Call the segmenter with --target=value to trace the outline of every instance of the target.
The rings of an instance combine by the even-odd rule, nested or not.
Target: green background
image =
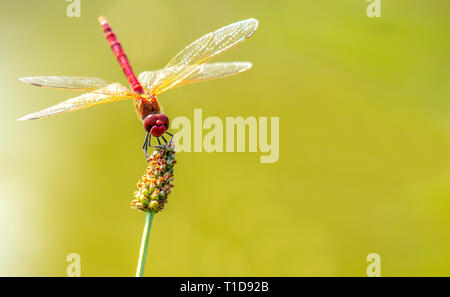
[[[20,82],[18,77],[38,75],[76,75],[101,77],[110,81],[126,81],[101,32],[97,19],[101,14],[107,17],[118,36],[136,72],[161,68],[182,48],[202,35],[227,24],[250,17],[260,20],[259,29],[249,41],[220,57],[220,61],[252,61],[253,70],[235,77],[176,89],[159,97],[169,117],[186,116],[193,120],[193,108],[202,108],[204,116],[280,117],[280,158],[275,164],[260,164],[260,153],[179,153],[175,174],[175,187],[165,211],[155,216],[145,276],[366,276],[367,254],[374,252],[380,255],[382,276],[450,275],[450,177],[449,154],[450,118],[450,22],[448,1],[382,0],[382,18],[367,18],[365,0],[322,1],[81,1],[82,18],[69,18],[66,14],[67,1],[2,1],[0,13],[0,92],[0,276],[66,276],[66,256],[72,252],[80,254],[82,276],[134,276],[144,220],[143,214],[128,207],[137,183],[146,166],[141,149],[144,132],[130,101],[110,104],[39,121],[17,122],[16,118],[72,97],[73,93],[32,87]]]

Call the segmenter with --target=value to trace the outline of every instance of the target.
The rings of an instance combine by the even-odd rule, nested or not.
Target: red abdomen
[[[126,55],[123,50],[121,45],[108,22],[105,17],[100,17],[99,21],[101,25],[105,36],[114,54],[123,70],[124,73],[128,80],[130,86],[133,91],[139,94],[143,94],[144,91],[133,71]]]

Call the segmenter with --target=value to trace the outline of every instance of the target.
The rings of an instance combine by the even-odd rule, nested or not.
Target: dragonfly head
[[[157,137],[159,137],[163,135],[167,130],[169,125],[169,121],[168,117],[164,114],[150,114],[145,118],[143,122],[144,128],[147,132],[150,132],[152,136]]]

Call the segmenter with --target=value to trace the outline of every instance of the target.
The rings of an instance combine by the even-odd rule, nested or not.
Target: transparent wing
[[[221,63],[210,63],[198,65],[198,69],[185,78],[175,86],[172,87],[172,88],[191,84],[209,80],[221,78],[234,75],[245,71],[251,68],[252,64],[249,62],[225,62]],[[165,80],[173,74],[186,66],[180,67],[173,67],[152,71],[142,72],[137,79],[147,88],[151,90],[160,82]]]
[[[86,93],[80,96],[70,99],[48,108],[34,113],[32,113],[18,119],[20,121],[37,119],[41,118],[78,110],[93,106],[100,105],[106,103],[136,98],[128,89],[119,83],[114,83],[108,85],[105,87],[92,92]]]
[[[42,87],[56,88],[76,90],[85,91],[89,91],[105,87],[110,83],[100,78],[88,77],[64,76],[37,76],[35,77],[29,77],[19,78],[19,80],[32,85]]]
[[[150,91],[154,94],[158,95],[167,90],[174,87],[182,82],[186,78],[201,68],[201,64],[206,63],[213,58],[231,48],[241,43],[250,37],[257,28],[259,22],[255,19],[250,19],[237,22],[219,29],[215,31],[205,35],[188,46],[179,53],[164,67],[170,69],[168,75],[164,80],[160,80],[155,83]]]

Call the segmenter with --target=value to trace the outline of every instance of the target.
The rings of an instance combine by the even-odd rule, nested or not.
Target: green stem
[[[140,252],[137,269],[136,273],[136,277],[143,277],[146,260],[147,253],[149,242],[150,232],[154,215],[154,213],[147,210],[146,214],[146,218],[145,223],[142,240],[141,245]]]

